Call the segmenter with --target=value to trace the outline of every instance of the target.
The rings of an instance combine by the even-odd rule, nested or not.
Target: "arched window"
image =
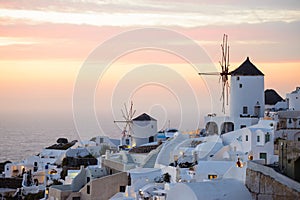
[[[294,134],[294,141],[300,141],[300,132],[298,132]]]
[[[206,125],[206,126],[205,130],[206,128],[206,133],[207,135],[211,135],[218,134],[218,127],[216,123],[214,122],[208,122]]]
[[[232,122],[224,122],[221,126],[221,134],[222,134],[233,131],[234,129],[234,123]]]

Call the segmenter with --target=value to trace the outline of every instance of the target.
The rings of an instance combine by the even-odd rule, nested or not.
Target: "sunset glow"
[[[122,32],[138,28],[155,27],[172,30],[184,35],[194,41],[202,47],[215,65],[211,69],[220,68],[218,63],[221,58],[220,45],[223,33],[229,34],[230,56],[230,70],[236,69],[249,55],[251,60],[265,75],[265,87],[274,89],[284,98],[286,93],[290,92],[300,85],[299,75],[300,71],[300,4],[298,0],[278,1],[246,2],[234,0],[213,2],[209,1],[150,1],[146,0],[110,1],[83,1],[71,0],[61,1],[57,0],[49,2],[45,0],[35,1],[4,1],[0,2],[0,85],[2,118],[8,113],[29,112],[34,115],[35,112],[44,113],[72,113],[72,97],[73,89],[79,70],[91,52],[104,42]],[[198,72],[182,59],[167,52],[140,50],[121,57],[113,63],[100,81],[96,91],[95,98],[101,99],[101,94],[110,94],[117,84],[123,80],[129,72],[145,64],[161,64],[167,66],[183,78],[201,100],[208,92],[202,77],[198,76]],[[143,93],[139,90],[136,97],[137,110],[141,112],[151,111],[159,102],[142,102]],[[144,89],[148,99],[154,95],[159,96],[153,86]],[[207,98],[199,106],[203,116],[210,100]],[[166,73],[160,74],[162,80],[175,81]],[[171,94],[161,95],[161,102],[166,103]],[[137,79],[149,76],[140,72]],[[123,41],[129,43],[135,41]],[[157,91],[162,92],[162,88]]]

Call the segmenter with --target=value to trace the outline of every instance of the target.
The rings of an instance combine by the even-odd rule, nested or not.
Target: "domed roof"
[[[248,56],[247,58],[238,68],[231,72],[230,73],[231,75],[236,76],[264,76],[264,75],[250,60]]]
[[[278,102],[283,101],[283,99],[275,90],[271,89],[267,89],[265,92],[265,104],[270,105],[274,105]]]

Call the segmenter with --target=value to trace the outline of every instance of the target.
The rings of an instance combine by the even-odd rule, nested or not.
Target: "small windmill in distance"
[[[125,120],[117,120],[113,122],[115,123],[126,123],[122,132],[121,146],[122,145],[131,146],[131,137],[133,133],[132,129],[133,121],[133,117],[136,111],[135,109],[133,112],[133,103],[131,100],[130,109],[128,110],[126,105],[124,102],[124,107],[125,113],[121,108],[122,115],[124,119]]]
[[[201,75],[219,75],[222,81],[222,92],[221,96],[222,104],[222,111],[225,115],[225,100],[227,106],[228,104],[229,89],[228,76],[230,75],[229,68],[229,47],[227,43],[228,37],[228,35],[224,34],[223,37],[223,42],[221,45],[222,55],[222,59],[223,60],[219,61],[221,68],[222,71],[220,72],[199,73],[197,74]]]

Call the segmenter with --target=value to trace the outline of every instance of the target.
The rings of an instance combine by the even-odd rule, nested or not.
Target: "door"
[[[264,159],[265,161],[265,165],[267,162],[267,153],[260,153],[260,159]]]

